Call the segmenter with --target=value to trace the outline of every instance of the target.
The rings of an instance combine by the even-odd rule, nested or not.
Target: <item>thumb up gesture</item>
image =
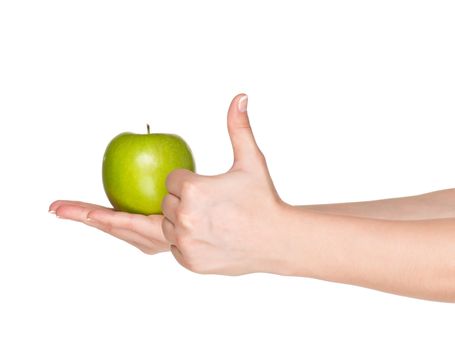
[[[229,108],[227,119],[228,130],[234,153],[234,163],[226,173],[214,176],[203,176],[184,169],[178,169],[169,174],[166,184],[169,193],[164,199],[162,205],[163,214],[162,229],[165,239],[169,242],[172,253],[178,262],[189,270],[199,273],[212,273],[230,275],[237,275],[254,272],[273,272],[286,254],[286,243],[278,237],[281,229],[282,213],[286,204],[280,200],[270,176],[265,159],[254,138],[247,112],[248,96],[240,93],[232,101]]]

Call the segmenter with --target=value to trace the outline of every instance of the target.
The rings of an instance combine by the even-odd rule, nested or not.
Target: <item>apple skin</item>
[[[108,145],[104,155],[102,167],[102,177],[104,189],[108,198],[114,209],[143,215],[161,214],[161,203],[167,192],[165,182],[169,173],[176,169],[181,168],[195,171],[195,165],[192,153],[187,143],[179,135],[158,133],[136,134],[127,132],[117,135]]]

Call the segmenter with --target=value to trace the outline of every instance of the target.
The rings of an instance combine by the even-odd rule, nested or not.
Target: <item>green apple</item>
[[[148,215],[161,213],[161,202],[167,193],[165,182],[169,173],[178,168],[182,168],[194,171],[195,165],[191,150],[188,145],[180,136],[172,134],[151,133],[147,124],[147,134],[122,133],[115,137],[108,145],[104,155],[102,167],[102,176],[104,189],[110,202],[116,210]]]

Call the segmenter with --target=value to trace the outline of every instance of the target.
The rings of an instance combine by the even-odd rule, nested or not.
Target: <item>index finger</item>
[[[113,210],[112,208],[108,208],[103,206],[91,203],[84,202],[71,200],[55,200],[49,207],[49,212],[53,213],[57,212],[56,211],[60,206],[69,205],[77,206],[85,208],[93,208],[109,210]]]
[[[186,169],[176,169],[169,174],[166,179],[166,187],[169,193],[181,199],[182,188],[184,183],[189,182],[193,180],[198,176],[193,172]]]

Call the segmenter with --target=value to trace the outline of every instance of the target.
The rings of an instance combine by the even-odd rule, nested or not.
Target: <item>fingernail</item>
[[[51,214],[56,214],[56,211],[54,210],[49,210],[48,213]]]
[[[239,99],[238,104],[238,108],[240,112],[245,112],[247,111],[248,97],[249,96],[245,95]]]
[[[87,222],[90,223],[94,224],[93,223],[97,222],[95,219],[88,217],[84,220]]]

